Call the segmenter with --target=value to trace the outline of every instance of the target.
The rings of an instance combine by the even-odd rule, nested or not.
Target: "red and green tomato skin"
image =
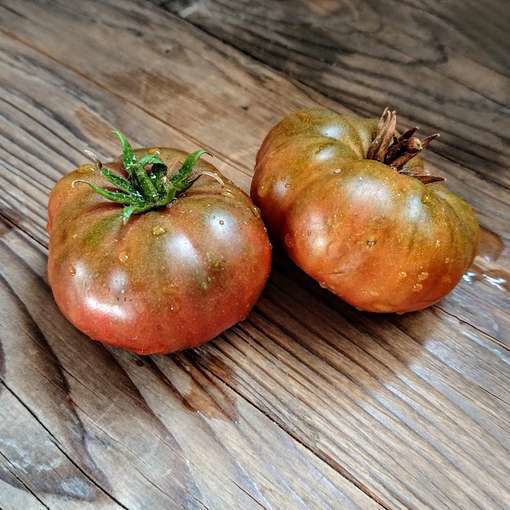
[[[259,150],[251,194],[270,230],[281,239],[293,261],[323,286],[359,309],[376,312],[404,312],[422,309],[438,301],[454,287],[472,262],[478,246],[479,228],[477,220],[470,206],[440,183],[424,184],[417,179],[399,173],[387,165],[365,158],[376,130],[377,120],[347,116],[321,110],[309,110],[291,114],[272,129]],[[404,171],[424,173],[422,160],[416,156],[405,165]]]
[[[48,268],[49,281],[58,306],[72,324],[93,339],[141,354],[168,353],[200,345],[246,317],[264,288],[271,267],[271,248],[264,225],[250,199],[209,164],[201,160],[195,169],[214,173],[224,181],[224,185],[208,175],[203,175],[183,194],[167,207],[132,216],[126,226],[122,221],[122,207],[107,201],[97,194],[88,185],[74,182],[81,179],[100,186],[109,185],[92,165],[86,165],[60,179],[50,195],[48,229],[50,237]],[[171,172],[187,155],[178,150],[159,148],[160,156]],[[108,163],[108,167],[123,173],[118,163]],[[136,150],[140,157],[151,149]]]

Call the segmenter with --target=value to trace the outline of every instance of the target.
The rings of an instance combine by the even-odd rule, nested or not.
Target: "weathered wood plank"
[[[215,500],[218,484],[229,477],[267,507],[283,508],[292,490],[297,494],[293,507],[336,507],[337,498],[347,497],[363,509],[371,502],[336,475],[336,469],[389,508],[452,508],[501,507],[509,496],[505,482],[510,472],[508,449],[510,405],[505,401],[509,383],[508,352],[478,331],[436,309],[408,316],[389,318],[359,314],[319,288],[278,254],[270,286],[250,319],[204,347],[184,354],[141,361],[124,352],[106,351],[83,338],[56,311],[44,281],[45,256],[39,245],[13,231],[4,233],[0,264],[7,280],[52,349],[67,380],[76,411],[89,435],[104,439],[89,454],[105,474],[121,451],[124,470],[130,467],[128,452],[151,451],[161,455],[159,439],[167,429],[175,441],[163,450],[169,463],[175,454],[172,445],[176,443],[187,456],[199,499],[212,508],[242,504],[256,508],[252,498],[240,500],[242,491],[220,495],[228,502]],[[26,124],[15,119],[36,110],[24,97],[42,98],[52,90],[55,100],[40,113],[42,125],[54,116],[60,120],[35,134],[22,130],[8,147],[12,168],[27,169],[23,162],[33,145],[38,166],[29,175],[49,174],[48,186],[69,164],[64,143],[70,133],[75,158],[79,158],[78,146],[93,142],[101,155],[113,150],[112,141],[75,121],[74,112],[81,106],[101,125],[109,126],[104,112],[125,112],[128,135],[146,132],[148,137],[167,127],[133,107],[115,99],[97,87],[26,48],[12,50],[13,43],[4,40],[6,61],[0,74],[12,96],[21,113],[3,107],[10,116],[14,133]],[[13,210],[23,207],[29,191],[33,197],[33,214],[25,209],[20,224],[29,231],[35,223],[43,233],[45,190],[20,186],[13,190]],[[125,428],[132,407],[150,435],[141,447]],[[114,496],[128,496],[114,472],[112,482]],[[251,459],[267,457],[272,468],[254,469]],[[12,66],[8,55],[13,52],[24,65]],[[10,167],[3,167],[0,176],[12,179]],[[44,70],[56,80],[46,88]],[[49,415],[50,426],[58,428],[58,416]],[[317,490],[316,483],[328,468],[328,475]],[[122,443],[106,448],[111,436]],[[105,416],[99,417],[111,401],[113,405]],[[296,452],[289,458],[289,440]],[[282,480],[281,471],[293,468]],[[218,460],[211,469],[210,456]],[[46,146],[37,140],[51,140]]]
[[[343,501],[346,508],[377,508],[376,503],[285,433],[252,405],[238,396],[221,380],[204,372],[188,354],[143,361],[129,353],[107,350],[89,341],[70,326],[56,309],[44,278],[47,255],[41,245],[13,229],[4,233],[0,241],[1,291],[2,312],[0,333],[5,359],[5,372],[0,379],[8,390],[0,393],[1,452],[16,467],[15,474],[24,484],[18,483],[4,471],[0,471],[3,481],[20,488],[25,485],[51,508],[88,508],[84,502],[90,501],[93,508],[114,508],[113,498],[124,508],[256,508],[255,499],[265,508],[336,508],[336,501]],[[216,371],[223,370],[223,379],[228,379],[229,369],[211,361]]]
[[[459,0],[435,1],[366,0],[347,3],[327,0],[294,0],[283,2],[260,0],[150,0],[155,4],[178,15],[244,52],[362,114],[375,115],[387,105],[395,107],[407,122],[418,122],[423,128],[441,132],[442,136],[435,149],[488,179],[510,190],[510,139],[508,135],[510,127],[510,75],[510,42],[507,37],[510,26],[510,13],[506,0],[488,0],[482,3]]]
[[[292,82],[201,31],[190,29],[189,25],[143,1],[67,2],[61,0],[45,6],[26,0],[4,0],[0,28],[14,37],[24,41],[125,99],[130,101],[194,139],[200,141],[236,163],[238,168],[251,174],[255,154],[268,129],[289,111],[322,103],[341,111],[347,111],[345,104],[329,101],[323,96]],[[449,179],[451,186],[468,198],[481,214],[483,222],[501,235],[509,238],[510,208],[507,198],[508,188],[490,182],[473,170],[432,155],[431,159]],[[494,201],[498,201],[498,215],[494,214]],[[377,116],[382,107],[371,112]],[[503,169],[499,173],[504,176],[509,170]],[[124,48],[134,48],[130,53]],[[418,115],[413,121],[422,120]]]
[[[4,0],[4,15],[0,26],[16,38],[21,38],[76,71],[71,99],[76,102],[76,95],[85,94],[91,80],[161,120],[156,131],[136,128],[132,109],[121,102],[114,117],[111,111],[105,110],[100,98],[104,91],[92,90],[85,106],[62,106],[57,99],[53,100],[55,87],[62,87],[61,70],[56,70],[57,78],[51,78],[55,64],[36,65],[33,57],[16,53],[14,59],[6,57],[6,73],[12,73],[7,91],[20,89],[21,85],[12,83],[14,73],[20,74],[26,66],[45,77],[41,81],[34,77],[28,89],[9,101],[21,101],[22,109],[32,108],[30,101],[34,95],[39,98],[36,104],[50,104],[54,127],[64,118],[68,127],[75,126],[78,117],[80,129],[88,132],[95,146],[109,129],[109,124],[123,125],[136,142],[154,144],[162,139],[160,133],[169,133],[176,144],[182,140],[174,134],[180,132],[189,141],[181,144],[186,148],[204,145],[225,161],[223,168],[239,184],[247,186],[257,148],[267,131],[278,118],[294,109],[325,103],[338,109],[344,109],[309,90],[301,90],[287,80],[203,33],[143,2],[65,2],[43,7],[29,2]],[[507,189],[486,180],[476,173],[431,153],[427,159],[449,179],[449,186],[464,195],[476,208],[483,225],[489,228],[475,271],[439,306],[445,311],[472,324],[505,344],[510,345],[510,203]],[[26,129],[13,128],[6,135],[22,144]],[[44,155],[44,139],[40,136],[32,153]],[[52,91],[43,95],[38,87],[48,80]],[[27,199],[27,208],[34,209],[33,199]],[[84,47],[90,48],[87,54],[79,50]],[[135,48],[128,55],[124,48]],[[64,36],[68,44],[59,43]],[[138,28],[142,21],[145,30]]]

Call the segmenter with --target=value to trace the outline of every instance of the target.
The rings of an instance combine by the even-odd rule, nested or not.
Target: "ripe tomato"
[[[251,194],[268,226],[283,241],[292,260],[306,272],[334,293],[359,309],[378,312],[403,312],[421,309],[436,302],[454,287],[473,260],[478,244],[479,226],[471,207],[434,178],[425,174],[422,159],[414,156],[429,143],[434,136],[421,141],[414,136],[416,128],[397,138],[394,134],[396,119],[394,112],[385,112],[379,121],[338,114],[322,110],[308,110],[290,114],[270,131],[259,150]]]
[[[141,354],[166,353],[200,345],[246,317],[264,287],[271,266],[271,246],[257,209],[243,192],[219,173],[211,164],[197,160],[203,151],[197,151],[175,172],[186,156],[182,151],[165,148],[140,149],[133,152],[124,138],[124,161],[107,164],[111,170],[101,166],[85,165],[65,176],[57,183],[50,196],[48,230],[50,237],[48,269],[49,280],[57,304],[69,321],[93,339]],[[113,184],[117,191],[101,188]],[[147,173],[145,167],[152,163],[152,171]],[[123,210],[116,201],[125,204]]]

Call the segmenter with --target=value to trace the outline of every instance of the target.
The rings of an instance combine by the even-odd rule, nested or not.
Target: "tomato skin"
[[[294,262],[323,286],[359,309],[376,312],[404,312],[422,309],[438,301],[454,287],[472,262],[478,246],[479,228],[477,220],[470,206],[440,183],[424,184],[415,178],[401,174],[389,166],[365,157],[376,132],[377,120],[346,116],[322,110],[307,110],[289,115],[270,131],[259,150],[251,194],[270,230],[283,241],[289,255]],[[424,173],[422,160],[417,156],[407,163],[403,170]]]
[[[258,211],[247,196],[224,177],[210,164],[200,161],[195,169],[216,173],[224,182],[224,186],[208,175],[203,175],[170,206],[132,216],[126,226],[122,224],[122,207],[104,199],[83,183],[73,183],[80,179],[102,186],[109,185],[92,165],[84,165],[61,179],[50,194],[48,231],[50,236],[48,271],[50,285],[59,308],[72,324],[93,339],[141,354],[167,353],[196,346],[212,338],[246,317],[264,288],[271,267],[271,247]],[[157,148],[170,173],[184,160],[186,153],[172,149]],[[123,173],[120,163],[107,163],[108,167]],[[153,149],[137,149],[137,157],[144,154]]]

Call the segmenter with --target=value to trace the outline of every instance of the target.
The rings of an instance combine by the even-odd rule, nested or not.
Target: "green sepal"
[[[166,174],[167,168],[165,164],[161,162],[162,163],[153,163],[151,171],[149,176],[159,194],[166,193],[165,186],[164,188],[163,178]]]
[[[167,186],[167,194],[166,199],[168,203],[173,200],[178,193],[183,191],[190,186],[189,178],[191,175],[194,166],[201,156],[208,153],[204,150],[200,149],[190,154],[177,172],[170,180]]]
[[[208,153],[204,150],[200,149],[190,154],[186,159],[176,174],[170,179],[170,183],[176,187],[180,191],[183,185],[185,185],[188,177],[191,175],[193,168],[201,156]]]
[[[157,199],[158,195],[156,191],[156,188],[147,173],[145,169],[145,165],[140,164],[144,158],[132,166],[137,182],[142,193],[146,201],[153,201]]]
[[[131,216],[134,212],[136,208],[135,206],[131,205],[127,206],[126,205],[123,209],[122,215],[123,223],[126,224],[127,224]]]
[[[117,188],[127,193],[135,193],[136,191],[129,181],[115,173],[110,169],[106,167],[101,167],[101,174],[112,184]]]
[[[99,187],[94,184],[87,181],[81,180],[77,180],[72,184],[78,183],[82,183],[86,184],[92,188],[95,192],[107,199],[114,202],[124,204],[128,204],[132,205],[137,206],[143,205],[143,202],[129,194],[115,191],[110,191],[103,188]]]
[[[136,161],[136,157],[131,145],[125,136],[118,130],[113,130],[114,134],[116,135],[119,140],[121,144],[123,156],[123,162],[127,172],[130,174],[129,167]]]
[[[87,184],[102,197],[113,202],[124,205],[122,216],[124,225],[128,222],[132,214],[139,214],[157,208],[166,206],[193,183],[192,176],[193,168],[201,156],[208,153],[203,150],[197,150],[189,155],[176,173],[171,178],[167,179],[167,167],[158,154],[148,154],[137,160],[134,150],[124,135],[115,129],[114,134],[119,138],[122,148],[123,163],[128,175],[127,179],[107,168],[103,167],[100,172],[108,181],[120,191],[112,191],[99,187],[92,183],[80,179],[74,182],[83,182]],[[151,171],[145,170],[148,165],[152,165]]]

